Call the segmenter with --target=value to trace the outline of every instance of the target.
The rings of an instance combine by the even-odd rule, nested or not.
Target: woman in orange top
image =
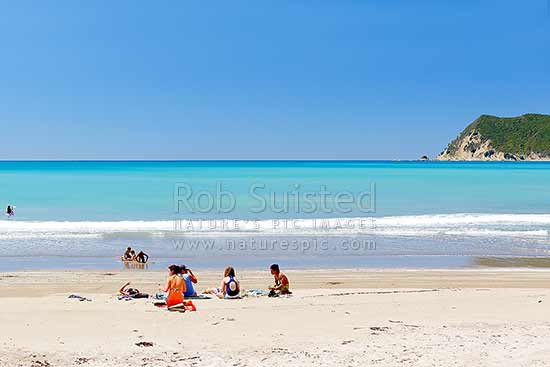
[[[185,282],[183,278],[179,276],[181,270],[179,266],[175,265],[171,265],[168,269],[169,269],[169,276],[167,280],[165,289],[161,289],[162,291],[167,292],[166,301],[166,306],[169,307],[183,303],[183,294],[186,290]]]

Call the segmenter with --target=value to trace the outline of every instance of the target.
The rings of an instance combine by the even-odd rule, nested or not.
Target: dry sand
[[[154,293],[167,274],[154,271],[57,271],[0,273],[0,366],[257,366],[262,365],[285,366],[371,366],[550,366],[550,271],[506,270],[471,270],[417,271],[391,270],[374,271],[360,270],[324,270],[320,271],[288,271],[294,293],[290,298],[247,298],[240,300],[196,300],[197,312],[175,313],[155,308],[150,300],[118,301],[115,296],[116,290],[127,280],[144,292]],[[238,273],[244,289],[265,288],[272,280],[266,272],[246,271]],[[199,289],[217,285],[220,272],[199,271]],[[91,298],[91,302],[67,298],[72,292]]]

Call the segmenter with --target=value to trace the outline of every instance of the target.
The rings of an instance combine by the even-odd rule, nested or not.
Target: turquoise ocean
[[[331,161],[42,161],[25,162],[0,161],[0,205],[15,205],[15,216],[0,219],[0,271],[51,268],[124,268],[117,258],[126,246],[142,249],[151,256],[150,268],[160,268],[174,262],[201,268],[216,268],[231,264],[238,267],[263,268],[275,261],[288,268],[364,267],[377,268],[456,268],[481,265],[484,258],[546,257],[550,255],[550,162],[497,162]]]

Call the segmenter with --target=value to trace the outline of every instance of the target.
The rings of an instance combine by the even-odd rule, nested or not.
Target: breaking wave
[[[395,216],[381,217],[347,218],[306,219],[241,220],[228,219],[224,220],[192,220],[124,221],[31,221],[9,220],[0,221],[0,239],[53,238],[96,238],[114,236],[131,236],[166,237],[184,235],[219,236],[258,235],[353,235],[366,234],[380,236],[454,236],[530,238],[550,238],[550,214],[439,214],[433,215]]]

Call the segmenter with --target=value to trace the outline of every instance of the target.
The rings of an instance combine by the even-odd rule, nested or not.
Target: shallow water
[[[154,259],[149,268],[163,267],[171,262],[189,262],[198,267],[221,267],[229,263],[244,267],[261,268],[276,260],[290,267],[360,267],[439,268],[490,265],[476,259],[491,257],[545,257],[550,239],[550,163],[347,162],[0,162],[0,204],[17,206],[15,216],[0,221],[0,270],[40,268],[115,268],[124,266],[115,261],[127,245],[147,251]]]

